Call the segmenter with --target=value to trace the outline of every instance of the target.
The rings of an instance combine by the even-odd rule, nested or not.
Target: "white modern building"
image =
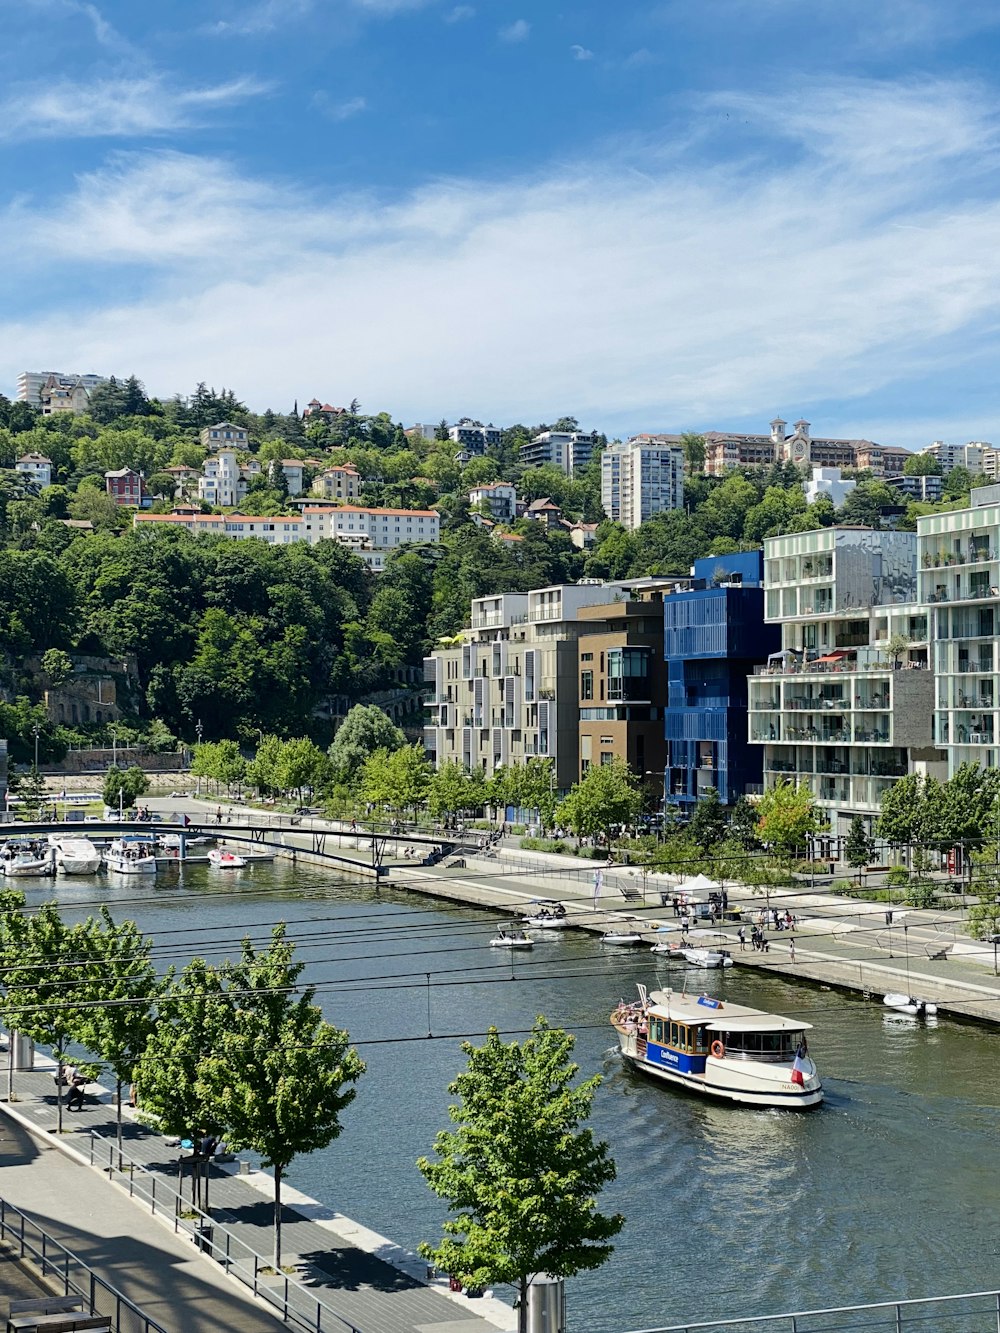
[[[51,484],[52,470],[52,460],[36,452],[32,452],[18,458],[15,463],[15,470],[29,478],[40,488],[46,487]]]
[[[929,455],[940,463],[942,471],[945,475],[960,466],[966,468],[974,477],[984,472],[987,455],[991,455],[990,462],[995,467],[996,450],[991,443],[983,441],[974,441],[961,445],[953,445],[937,440],[920,451],[921,455]]]
[[[93,374],[66,373],[53,371],[43,372],[25,372],[19,374],[17,384],[17,399],[38,407],[42,406],[42,392],[50,383],[59,384],[80,385],[88,394],[100,385],[108,383],[110,377]]]
[[[918,518],[919,593],[932,615],[933,664],[936,691],[934,720],[937,743],[947,750],[949,776],[965,761],[1000,768],[1000,531],[1000,485],[973,489],[971,508]]]
[[[681,446],[646,442],[641,439],[632,439],[627,442],[612,444],[601,453],[601,491],[602,505],[608,518],[630,529],[636,529],[654,514],[683,507],[684,487],[684,454]]]
[[[543,464],[553,464],[569,476],[590,462],[596,441],[593,434],[581,432],[562,432],[549,430],[541,433],[520,449],[520,460],[526,466],[537,466]]]
[[[489,506],[491,517],[500,522],[510,521],[516,516],[517,502],[516,488],[513,484],[504,482],[495,482],[472,488],[469,493],[469,503],[473,506],[485,503]]]
[[[839,509],[856,486],[856,480],[842,478],[840,467],[813,467],[811,478],[803,483],[803,487],[807,503],[812,504],[822,495],[830,499],[835,509]]]
[[[481,422],[462,417],[459,422],[448,429],[449,440],[471,456],[483,455],[489,447],[499,446],[503,432],[491,423],[484,426]]]
[[[765,620],[781,624],[783,648],[749,678],[749,741],[763,745],[765,786],[785,778],[809,786],[835,835],[845,835],[855,814],[871,824],[878,815],[883,794],[899,778],[915,771],[943,778],[946,757],[935,744],[932,724],[934,682],[929,666],[929,625],[926,609],[917,603],[916,534],[838,527],[765,540]],[[887,649],[892,635],[906,636],[894,658]]]

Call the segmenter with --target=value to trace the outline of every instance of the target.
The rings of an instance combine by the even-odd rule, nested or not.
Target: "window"
[[[581,661],[588,662],[592,662],[594,656],[592,652],[586,652],[581,654]]]
[[[594,696],[593,689],[593,670],[585,670],[581,672],[580,685],[580,696],[581,700],[586,701],[592,700]]]
[[[610,752],[601,752],[600,761],[601,766],[611,766],[614,760],[614,755]]]

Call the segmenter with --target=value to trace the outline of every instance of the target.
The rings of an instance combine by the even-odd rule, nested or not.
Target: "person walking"
[[[793,937],[789,942],[789,951],[790,963],[794,965],[796,959],[795,941]]]
[[[741,951],[745,951],[746,943],[745,928],[741,925],[738,930],[737,934]]]

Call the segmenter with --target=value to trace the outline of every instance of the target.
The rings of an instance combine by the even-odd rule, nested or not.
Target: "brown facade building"
[[[640,780],[649,776],[661,784],[666,764],[664,713],[667,695],[664,655],[662,590],[632,590],[632,599],[583,607],[579,610],[580,633],[577,645],[579,668],[579,778],[583,777],[591,765],[608,764],[615,756],[625,761]]]

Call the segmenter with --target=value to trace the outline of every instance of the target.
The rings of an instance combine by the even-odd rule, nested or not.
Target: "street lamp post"
[[[199,747],[202,743],[203,729],[203,724],[199,718],[195,723],[196,742]],[[196,779],[196,796],[200,797],[200,773]]]
[[[113,752],[113,767],[117,768],[117,727],[113,722],[110,726],[112,736]]]
[[[32,728],[34,739],[34,765],[35,775],[37,776],[39,764],[39,751],[40,725],[36,722]]]
[[[119,786],[119,822],[123,821],[123,788]]]

